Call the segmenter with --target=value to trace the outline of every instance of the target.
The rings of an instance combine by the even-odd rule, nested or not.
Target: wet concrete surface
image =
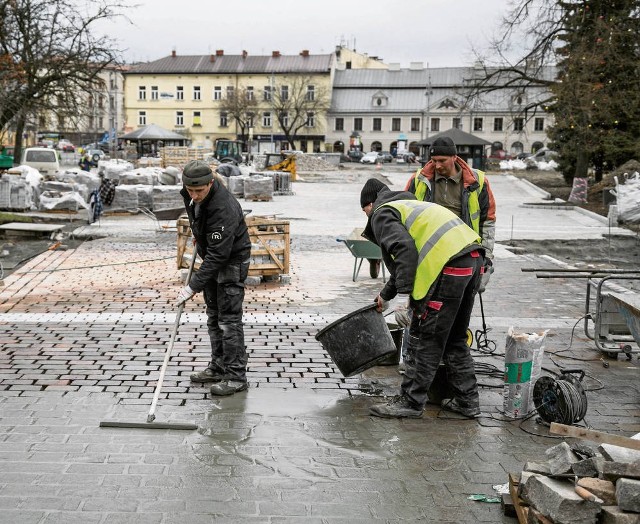
[[[337,173],[294,184],[295,195],[242,204],[257,214],[275,214],[290,219],[292,239],[290,283],[266,282],[247,288],[245,327],[249,352],[249,390],[228,398],[212,399],[204,386],[190,383],[187,375],[207,364],[208,353],[202,301],[192,300],[185,310],[156,413],[158,421],[196,422],[198,431],[99,428],[101,419],[136,421],[144,424],[175,317],[174,303],[183,273],[175,262],[175,233],[157,231],[155,223],[143,217],[115,217],[76,230],[77,236],[96,238],[66,252],[44,252],[6,278],[0,296],[0,495],[0,522],[192,523],[207,522],[349,523],[443,522],[447,523],[516,522],[500,513],[500,505],[468,500],[470,494],[496,495],[493,486],[506,484],[508,472],[519,472],[528,460],[543,460],[545,450],[559,441],[532,417],[524,421],[503,416],[502,381],[505,337],[510,326],[523,331],[549,329],[544,368],[556,372],[560,366],[583,366],[589,406],[585,423],[594,429],[627,436],[640,432],[638,361],[619,355],[604,368],[601,354],[581,331],[579,320],[584,313],[585,281],[576,279],[538,279],[521,268],[557,263],[548,254],[510,252],[509,241],[545,235],[559,244],[580,234],[596,242],[609,229],[597,220],[565,210],[532,211],[518,204],[538,197],[535,191],[506,176],[492,176],[499,212],[496,271],[484,297],[486,321],[497,349],[490,354],[473,351],[480,387],[482,417],[469,421],[429,404],[421,420],[387,420],[368,417],[369,406],[397,393],[401,377],[396,366],[377,367],[351,378],[343,378],[314,336],[319,329],[370,302],[383,284],[363,271],[356,282],[352,282],[353,256],[335,239],[364,224],[357,197],[366,177],[380,174],[372,169],[349,173],[345,181]],[[408,171],[382,172],[394,189],[403,185]],[[471,327],[482,327],[477,305]]]

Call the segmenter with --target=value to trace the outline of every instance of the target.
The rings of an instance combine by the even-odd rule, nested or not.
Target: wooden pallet
[[[249,276],[271,276],[289,273],[290,249],[290,241],[289,222],[265,216],[245,217],[252,246]],[[192,236],[188,218],[182,217],[177,220],[177,265],[179,269],[188,267],[193,255],[193,247]],[[195,268],[200,267],[197,261]]]

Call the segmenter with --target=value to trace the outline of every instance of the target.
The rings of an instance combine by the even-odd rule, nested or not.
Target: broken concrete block
[[[254,286],[259,285],[262,281],[262,277],[258,276],[249,276],[245,279],[244,284],[250,286]]]
[[[576,493],[571,482],[557,480],[539,475],[531,475],[523,485],[521,482],[522,493],[521,497],[538,511],[558,524],[595,524],[600,510],[600,505],[594,502],[584,500]]]
[[[519,480],[517,493],[519,497],[522,497],[522,490],[524,485],[528,480],[530,477],[535,476],[539,476],[539,474],[525,471],[522,471],[520,476],[520,480]]]
[[[572,465],[572,470],[575,475],[579,477],[595,477],[602,478],[602,473],[604,465],[606,461],[603,457],[592,457],[580,461]]]
[[[601,477],[607,480],[614,482],[623,477],[640,480],[640,463],[625,463],[606,461],[602,466],[602,473]]]
[[[616,497],[619,507],[624,511],[628,511],[638,513],[640,513],[640,480],[621,478],[616,481]]]
[[[601,519],[600,524],[638,524],[640,521],[640,517],[638,514],[634,513],[623,512],[618,506],[602,506]]]
[[[536,473],[544,475],[551,475],[551,468],[549,462],[544,462],[540,463],[534,462],[527,462],[524,466],[523,471],[527,471],[529,472]]]
[[[594,495],[602,499],[604,505],[615,505],[616,503],[615,486],[613,482],[595,478],[582,478],[576,483],[580,486],[584,488]]]
[[[572,465],[580,461],[579,457],[573,453],[569,444],[565,442],[561,442],[561,443],[546,450],[545,453],[549,458],[549,466],[552,475],[558,475],[572,472]]]
[[[640,451],[608,444],[603,444],[598,448],[602,454],[607,460],[624,463],[630,463],[640,461]]]

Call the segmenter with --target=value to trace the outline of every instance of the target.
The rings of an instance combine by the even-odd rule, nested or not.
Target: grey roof
[[[133,65],[126,74],[245,74],[283,73],[329,73],[331,69],[333,54],[314,55],[310,54],[306,56],[300,55],[281,55],[277,57],[271,56],[216,55],[169,56],[150,62]]]
[[[423,112],[428,106],[431,111],[438,111],[440,103],[446,99],[453,100],[458,106],[466,101],[465,81],[474,74],[474,69],[467,67],[451,67],[453,68],[415,69],[401,69],[393,71],[381,69],[361,69],[339,70],[335,73],[330,114],[343,113],[349,114],[364,113],[373,114]],[[507,89],[484,93],[474,101],[474,110],[480,111],[507,112],[515,109],[513,97],[515,91]],[[529,87],[524,96],[523,105],[549,97],[549,91],[540,87]],[[374,97],[387,96],[387,104],[379,107],[373,104]],[[426,96],[430,85],[430,96]]]
[[[435,139],[447,137],[452,139],[457,146],[463,145],[467,146],[484,145],[491,145],[491,142],[456,128],[451,128],[451,129],[438,133],[418,142],[418,145],[429,146]]]
[[[188,138],[180,134],[160,127],[154,124],[150,124],[122,136],[119,138],[129,140],[188,140]]]

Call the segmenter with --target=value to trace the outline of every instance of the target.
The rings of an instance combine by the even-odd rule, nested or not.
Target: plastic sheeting
[[[640,174],[635,171],[632,175],[624,174],[625,180],[624,184],[620,183],[617,176],[615,177],[615,189],[610,191],[616,196],[617,214],[618,221],[622,223],[640,223]]]

